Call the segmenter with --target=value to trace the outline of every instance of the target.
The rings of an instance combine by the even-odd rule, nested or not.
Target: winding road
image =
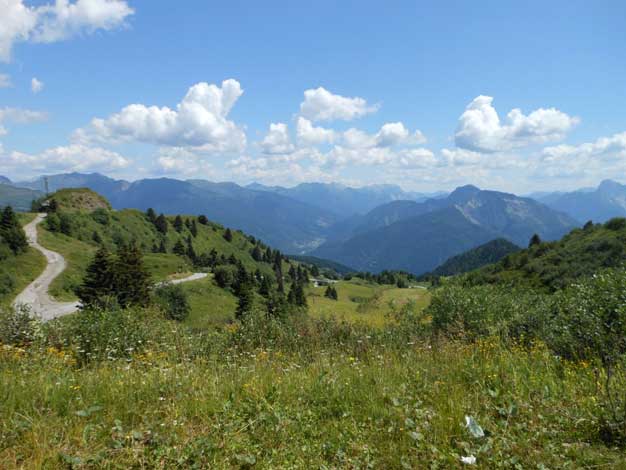
[[[63,256],[56,252],[46,249],[38,243],[37,232],[37,225],[43,221],[46,216],[46,213],[39,213],[32,222],[24,226],[29,245],[42,253],[46,259],[47,265],[43,273],[24,289],[17,297],[14,302],[14,307],[25,306],[29,307],[32,314],[45,321],[60,317],[77,311],[80,305],[79,301],[71,302],[57,302],[49,294],[49,288],[54,279],[63,272],[67,264]],[[170,281],[173,285],[196,280],[206,277],[207,273],[195,273],[187,277]]]

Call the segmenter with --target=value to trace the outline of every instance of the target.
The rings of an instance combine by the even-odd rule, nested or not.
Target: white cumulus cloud
[[[101,171],[113,171],[125,168],[130,164],[129,160],[117,153],[106,149],[75,144],[74,145],[54,147],[37,154],[30,154],[16,151],[0,155],[0,162],[3,167],[23,172],[26,167],[32,175],[42,172]]]
[[[31,81],[31,91],[36,94],[42,91],[44,87],[44,83],[36,78],[34,76]]]
[[[87,128],[77,130],[74,135],[74,140],[78,142],[100,141],[113,143],[132,141],[176,147],[193,147],[197,150],[209,153],[242,151],[246,145],[246,137],[243,129],[227,118],[231,109],[243,92],[237,80],[230,79],[222,82],[221,87],[203,82],[193,85],[174,110],[168,107],[148,106],[141,104],[132,104],[105,119],[95,118]]]
[[[310,120],[302,117],[298,117],[297,124],[297,134],[298,142],[303,145],[320,145],[326,143],[333,143],[337,136],[335,131],[331,129],[327,129],[322,127],[314,126]]]
[[[263,153],[271,155],[282,154],[288,154],[293,152],[295,148],[291,141],[288,130],[288,126],[284,123],[271,123],[268,134],[265,137],[260,143]]]
[[[312,121],[325,121],[342,120],[349,121],[377,111],[379,105],[369,105],[365,99],[358,97],[346,97],[334,94],[322,87],[315,89],[309,89],[304,92],[305,99],[300,106],[300,112],[302,116]]]
[[[37,111],[18,108],[6,107],[4,108],[0,108],[0,135],[4,135],[8,132],[4,125],[8,122],[23,124],[26,124],[43,121],[47,119],[47,113],[41,111]]]
[[[0,56],[0,60],[7,62],[11,59],[12,48],[16,43],[30,41],[34,42],[47,43],[63,40],[84,33],[91,33],[98,30],[110,30],[118,28],[124,25],[127,18],[135,12],[124,0],[78,0],[74,2],[67,0],[57,0],[53,3],[48,3],[38,6],[26,6],[23,0],[0,0]]]
[[[579,122],[578,118],[570,116],[554,108],[540,108],[527,115],[523,114],[520,109],[514,109],[507,114],[506,123],[502,123],[495,109],[492,105],[493,98],[481,95],[474,99],[468,106],[460,118],[455,136],[455,142],[458,147],[472,151],[489,153],[519,148],[534,144],[560,140]]]

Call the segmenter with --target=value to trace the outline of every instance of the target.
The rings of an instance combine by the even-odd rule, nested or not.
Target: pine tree
[[[532,246],[538,245],[542,243],[542,241],[539,235],[535,233],[531,238],[529,242],[529,248],[534,247]]]
[[[196,253],[193,246],[192,237],[188,235],[187,241],[187,245],[186,254],[189,258],[194,264],[196,263],[197,259]]]
[[[203,225],[208,225],[208,218],[204,215],[200,215],[198,218],[198,222]]]
[[[5,241],[14,254],[20,253],[26,250],[28,245],[27,239],[24,231],[20,224],[16,215],[11,206],[6,206],[2,212],[0,219],[0,235]]]
[[[273,288],[272,283],[270,277],[266,275],[267,276],[263,276],[260,282],[259,293],[261,295],[267,299],[269,299],[271,293]]]
[[[284,287],[284,283],[281,258],[280,256],[274,259],[274,270],[278,285],[278,292],[280,293],[284,293],[285,291]]]
[[[158,251],[160,253],[167,253],[167,248],[164,239],[161,239]]]
[[[226,241],[230,242],[233,240],[233,236],[231,231],[230,228],[226,228],[225,233],[224,231],[223,237]]]
[[[153,208],[148,208],[146,212],[146,216],[149,221],[153,224],[155,224],[157,217],[155,212]]]
[[[173,225],[175,230],[180,233],[181,233],[184,227],[184,225],[182,217],[179,215],[178,214],[175,218]]]
[[[251,253],[252,258],[256,261],[258,262],[262,261],[263,257],[263,254],[259,246],[260,245],[255,245]]]
[[[238,299],[238,304],[236,312],[236,318],[241,320],[247,316],[251,311],[253,306],[254,300],[254,293],[251,285],[246,282],[240,287],[237,295]]]
[[[161,214],[156,218],[155,222],[155,226],[158,232],[163,233],[161,234],[166,234],[168,230],[168,223],[166,217],[162,214]]]
[[[298,275],[293,265],[290,265],[290,267],[288,273],[293,283],[299,282],[298,281]]]
[[[266,309],[268,317],[280,318],[286,316],[289,309],[289,307],[284,295],[276,291],[272,290],[267,297],[266,304]]]
[[[334,300],[338,300],[338,294],[334,286],[330,285],[329,284],[325,291],[325,297]]]
[[[194,238],[197,237],[198,233],[198,230],[196,221],[195,219],[191,222],[191,226],[190,229],[191,233]]]
[[[150,299],[149,294],[151,283],[150,276],[144,265],[142,254],[135,244],[119,248],[116,262],[114,266],[115,280],[115,289],[119,305],[123,307],[127,307],[131,305],[147,305]]]
[[[237,270],[235,278],[234,287],[235,295],[239,295],[241,291],[245,288],[250,287],[251,283],[250,278],[242,262],[238,262],[237,266]]]
[[[94,306],[105,307],[116,295],[115,289],[116,283],[115,281],[113,260],[108,250],[104,246],[99,248],[90,264],[87,267],[85,276],[81,285],[76,289],[76,293],[83,306]]]
[[[273,253],[271,248],[269,247],[267,247],[263,257],[263,261],[267,263],[272,263],[273,261]]]
[[[174,246],[172,250],[174,254],[181,256],[185,256],[187,253],[185,246],[181,240],[179,239]]]

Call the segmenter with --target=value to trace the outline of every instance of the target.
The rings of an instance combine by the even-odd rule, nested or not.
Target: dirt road
[[[59,253],[49,250],[38,244],[37,237],[37,225],[45,218],[46,214],[38,214],[35,219],[24,227],[28,239],[29,245],[42,253],[45,257],[47,261],[47,265],[43,273],[29,285],[26,288],[23,292],[18,295],[14,303],[15,306],[26,305],[31,309],[31,313],[39,317],[44,320],[48,320],[72,313],[77,310],[79,306],[79,302],[58,302],[51,298],[48,292],[49,287],[52,282],[66,267],[66,261]]]
[[[22,305],[28,306],[32,314],[39,317],[43,320],[49,320],[72,313],[78,310],[80,305],[79,301],[69,302],[57,302],[48,293],[50,285],[56,277],[62,273],[66,266],[66,262],[63,256],[56,252],[46,249],[37,242],[37,225],[45,218],[47,214],[38,214],[35,219],[24,227],[28,240],[29,245],[42,253],[45,257],[48,263],[43,273],[29,285],[19,294],[14,302],[15,307]],[[207,273],[195,273],[187,277],[171,281],[172,285],[196,280],[206,277]]]

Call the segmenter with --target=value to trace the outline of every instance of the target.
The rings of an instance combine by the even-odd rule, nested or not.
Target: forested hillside
[[[460,274],[474,270],[486,265],[495,263],[509,254],[519,251],[520,247],[505,239],[499,238],[486,243],[461,254],[450,258],[434,270],[420,277],[427,279],[440,276],[451,276]]]
[[[560,240],[551,242],[541,242],[537,240],[529,248],[510,255],[493,265],[487,266],[467,275],[463,282],[473,285],[489,283],[506,284],[543,288],[551,291],[565,287],[576,280],[593,274],[604,268],[623,266],[626,262],[626,218],[615,218],[603,224],[588,223],[581,229],[574,230]]]

